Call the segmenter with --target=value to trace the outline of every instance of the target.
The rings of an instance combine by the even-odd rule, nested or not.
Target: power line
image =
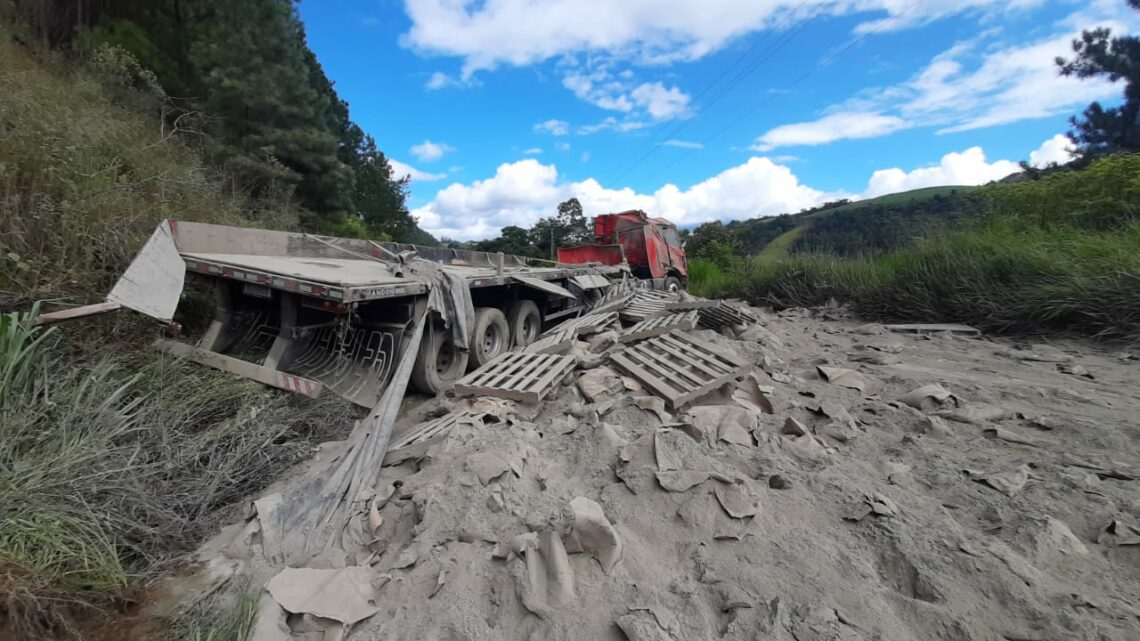
[[[718,137],[777,98],[781,94],[817,72],[837,59],[871,36],[879,32],[887,25],[887,21],[881,21],[878,26],[854,39],[841,49],[827,58],[818,63],[811,69],[782,87],[763,101],[739,115],[723,127],[701,141],[702,146]],[[689,150],[652,174],[651,178],[655,177],[666,171],[692,154],[694,150]],[[900,17],[906,14],[918,4],[919,0],[915,0],[903,11],[895,16]]]
[[[718,82],[734,68],[763,44],[771,35],[772,31],[765,31],[759,39],[748,49],[727,66],[711,81],[705,85],[693,100],[695,104]],[[667,120],[658,124],[651,136],[645,140],[619,164],[619,169],[624,169],[630,159],[650,145],[656,146],[659,140],[663,138],[667,139],[672,133],[662,138],[659,134],[671,125]],[[800,4],[794,9],[792,13],[796,12],[810,0],[801,0]]]
[[[811,17],[801,22],[794,28],[782,34],[777,42],[747,67],[736,75],[727,83],[701,107],[702,111],[706,111],[727,95],[746,78],[753,73],[765,62],[773,57],[778,51],[791,42],[813,22],[837,4],[839,0],[835,0],[816,11]],[[656,144],[639,157],[637,161],[628,167],[615,178],[613,182],[618,182],[633,171],[656,151],[660,145]],[[674,124],[673,129],[663,138],[668,139],[679,133],[689,125],[691,121],[681,121]],[[808,0],[804,0],[792,11],[792,15],[806,4]],[[723,77],[729,68],[717,78]]]

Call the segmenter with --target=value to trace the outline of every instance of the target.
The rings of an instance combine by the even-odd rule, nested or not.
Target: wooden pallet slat
[[[527,353],[550,354],[566,354],[573,348],[574,336],[569,332],[561,331],[552,333],[549,332],[530,344],[524,347],[522,351]]]
[[[466,376],[455,384],[454,393],[500,397],[527,403],[537,403],[553,390],[574,367],[576,361],[572,356],[542,353],[510,352],[500,356]]]
[[[689,310],[698,310],[701,326],[712,329],[719,329],[719,327],[760,322],[758,318],[752,313],[739,306],[723,300],[695,300],[691,301],[681,301],[668,304],[667,308],[674,311]]]
[[[637,323],[624,331],[619,338],[619,342],[628,343],[666,333],[675,329],[680,330],[691,330],[696,328],[698,321],[698,313],[695,309],[687,312],[679,312],[647,319]]]
[[[585,334],[599,333],[618,322],[618,312],[595,312],[562,322],[544,333],[544,335],[555,334],[561,332],[569,332],[574,336]]]
[[[725,353],[708,344],[680,331],[672,331],[648,338],[610,356],[617,367],[636,379],[661,398],[674,410],[747,373],[751,366],[746,360],[733,354]]]

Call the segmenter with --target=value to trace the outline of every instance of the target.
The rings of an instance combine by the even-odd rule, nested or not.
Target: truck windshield
[[[681,242],[675,228],[669,227],[660,227],[659,230],[663,238],[668,245],[677,247],[681,247]]]

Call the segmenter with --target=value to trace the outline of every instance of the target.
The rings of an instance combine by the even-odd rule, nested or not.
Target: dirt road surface
[[[778,314],[756,310],[762,321],[733,337],[705,329],[691,334],[754,365],[751,382],[718,390],[678,411],[668,410],[636,381],[579,346],[579,368],[537,409],[502,400],[452,398],[425,402],[402,418],[396,434],[447,410],[471,410],[479,420],[460,423],[421,456],[383,469],[374,499],[362,502],[358,517],[373,529],[370,546],[316,562],[329,573],[354,564],[364,572],[351,582],[367,601],[347,637],[354,640],[615,639],[942,640],[1140,640],[1140,360],[1080,342],[1030,346],[984,337],[901,334],[817,311],[793,310]],[[268,579],[281,568],[265,559],[265,529],[237,523],[201,550],[202,561],[221,577],[233,571]],[[326,618],[283,613],[281,593],[265,594],[256,638],[332,639],[338,631]],[[327,444],[316,460],[336,457],[338,444]]]

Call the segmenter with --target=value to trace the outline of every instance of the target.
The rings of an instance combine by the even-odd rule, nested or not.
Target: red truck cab
[[[597,262],[607,265],[618,265],[626,261],[635,277],[653,281],[655,288],[671,290],[684,289],[687,279],[687,262],[684,249],[676,226],[663,218],[652,218],[639,209],[598,216],[594,221],[595,233],[595,244],[558,249],[558,261],[563,263],[580,264]]]

